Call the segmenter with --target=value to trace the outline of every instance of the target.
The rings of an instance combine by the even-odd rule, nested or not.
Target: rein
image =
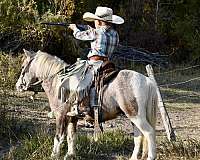
[[[45,80],[38,80],[38,81],[32,84],[29,85],[31,86],[35,86],[43,82]]]

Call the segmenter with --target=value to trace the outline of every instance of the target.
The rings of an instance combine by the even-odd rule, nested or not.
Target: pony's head
[[[23,91],[27,90],[30,86],[32,84],[36,82],[36,78],[34,70],[34,64],[32,63],[34,60],[36,53],[31,52],[24,49],[25,56],[24,57],[23,63],[21,69],[22,67],[22,70],[19,78],[16,84],[16,87],[17,91]]]
[[[59,58],[55,56],[49,55],[48,53],[40,51],[40,50],[37,52],[31,52],[24,49],[25,57],[23,61],[21,74],[16,84],[16,87],[18,91],[23,91],[27,90],[30,86],[30,85],[34,85],[37,79],[39,79],[42,83],[42,81],[51,77],[52,78],[53,77],[62,69],[69,66],[69,65]]]

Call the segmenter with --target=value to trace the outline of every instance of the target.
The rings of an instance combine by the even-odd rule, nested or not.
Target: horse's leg
[[[57,114],[56,117],[56,134],[54,138],[54,144],[53,151],[51,155],[52,158],[58,158],[60,155],[60,148],[62,143],[63,143],[66,131],[66,120],[67,120],[65,115],[61,114]]]
[[[75,117],[70,117],[69,124],[68,122],[67,129],[67,139],[68,147],[68,151],[64,158],[64,160],[70,159],[74,159],[76,155],[76,127],[78,119]]]
[[[132,123],[134,131],[134,149],[133,153],[131,157],[132,160],[137,160],[138,158],[139,153],[140,155],[141,149],[142,151],[142,155],[141,159],[147,158],[148,151],[147,148],[147,142],[146,138],[145,138],[140,130]],[[142,145],[142,149],[141,147]]]
[[[155,149],[156,151],[155,144],[155,132],[151,125],[148,122],[146,118],[146,110],[144,106],[145,106],[146,100],[145,102],[142,98],[141,101],[138,97],[139,104],[136,100],[136,99],[128,97],[121,97],[122,93],[119,93],[118,96],[119,96],[118,99],[119,99],[118,103],[121,109],[137,128],[133,131],[137,133],[136,134],[134,137],[134,144],[135,142],[134,150],[132,156],[130,160],[137,160],[137,157],[139,153],[141,144],[144,141],[142,140],[147,140],[148,144],[148,154],[149,159],[147,160],[153,160],[155,157]],[[147,149],[146,148],[144,144],[143,149],[143,153],[145,154]],[[138,112],[137,110],[138,107]]]
[[[143,135],[137,127],[133,124],[132,124],[134,128],[134,150],[131,157],[131,160],[138,160],[138,156],[140,151],[143,138]]]
[[[139,136],[135,138],[134,136],[134,141],[136,147],[137,143],[138,145],[142,143],[142,155],[141,160],[146,160],[148,155],[148,145],[147,138],[143,136],[142,132],[137,129],[140,133],[141,137],[140,139],[140,136]],[[151,126],[155,131],[155,124],[156,120],[155,122],[156,116],[155,118],[154,114],[150,114],[149,117],[150,115],[149,119],[147,116],[148,120],[148,121]],[[137,128],[136,126],[134,129]],[[151,111],[154,112],[154,110]],[[138,152],[139,154],[139,151]]]
[[[142,147],[143,145],[142,150],[142,155],[141,160],[143,160],[147,158],[148,154],[148,143],[146,138],[144,137],[143,136]]]
[[[137,116],[129,119],[131,119],[131,120],[142,133],[147,140],[148,146],[148,156],[147,160],[154,160],[156,157],[156,151],[155,134],[155,130],[153,128],[148,122],[144,116]],[[131,160],[132,160],[134,159],[134,157],[132,158],[131,156]]]
[[[141,150],[142,150],[142,155],[141,159],[145,159],[147,158],[148,150],[147,142],[146,138],[145,138],[140,130],[135,126],[133,126],[134,128],[134,150],[131,158],[133,159],[131,160],[137,160],[138,156],[139,155]],[[141,147],[142,145],[142,149]]]

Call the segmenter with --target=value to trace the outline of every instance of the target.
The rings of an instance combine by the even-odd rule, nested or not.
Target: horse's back
[[[131,70],[121,70],[116,78],[116,80],[117,82],[122,84],[124,87],[124,83],[125,84],[130,87],[134,90],[135,90],[135,91],[139,89],[140,90],[144,90],[148,89],[148,86],[154,86],[154,84],[152,80],[148,77],[138,72]]]
[[[143,99],[143,101],[147,100],[149,98],[149,94],[152,94],[152,92],[156,92],[156,86],[154,82],[148,77],[142,74],[135,71],[129,70],[121,70],[118,75],[116,80],[117,80],[119,85],[122,86],[126,86],[127,89],[129,86],[129,92],[126,93],[129,94],[134,95],[138,99]]]
[[[117,92],[120,92],[122,95],[127,96],[137,97],[140,96],[144,98],[144,93],[146,93],[148,92],[150,88],[155,88],[155,85],[152,80],[148,77],[142,74],[135,71],[129,70],[121,70],[116,77],[116,78],[111,81],[108,85],[107,90],[106,88],[107,95],[111,95],[115,96]]]

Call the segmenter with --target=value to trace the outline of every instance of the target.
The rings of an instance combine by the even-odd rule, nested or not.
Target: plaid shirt
[[[107,57],[109,58],[116,48],[119,42],[119,36],[117,32],[113,29],[111,27],[103,26],[97,29],[95,29],[87,25],[82,25],[79,27],[86,29],[83,31],[81,31],[77,28],[75,29],[73,34],[75,38],[81,40],[86,41],[90,41],[91,45],[91,49],[88,54],[87,56],[88,58],[93,56],[95,55]]]

